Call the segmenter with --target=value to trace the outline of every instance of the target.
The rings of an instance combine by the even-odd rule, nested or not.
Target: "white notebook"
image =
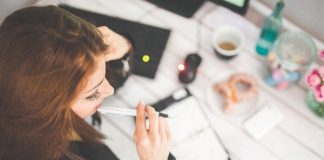
[[[228,160],[228,155],[222,144],[218,138],[216,133],[207,119],[203,113],[197,100],[192,96],[187,98],[170,106],[166,109],[161,112],[177,116],[177,118],[172,118],[168,119],[168,123],[171,129],[174,144],[170,152],[175,156],[177,160]]]

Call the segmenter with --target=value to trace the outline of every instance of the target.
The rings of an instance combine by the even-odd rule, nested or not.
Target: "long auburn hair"
[[[54,6],[47,6],[43,7],[33,7],[25,8],[15,12],[6,18],[0,27],[0,159],[31,159],[35,160],[58,159],[64,158],[74,159],[79,156],[73,154],[68,147],[72,132],[76,132],[84,141],[101,142],[103,135],[98,132],[72,111],[70,107],[76,97],[80,91],[85,85],[87,77],[93,73],[96,67],[97,59],[105,53],[107,46],[103,41],[100,33],[97,28],[84,20],[64,10]]]

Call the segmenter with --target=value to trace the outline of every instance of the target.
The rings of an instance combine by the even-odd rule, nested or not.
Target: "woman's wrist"
[[[122,37],[126,40],[127,46],[128,48],[126,53],[124,54],[126,54],[132,51],[132,45],[130,41],[125,37],[124,36]]]
[[[129,34],[125,33],[120,33],[120,34],[126,41],[128,48],[126,53],[125,54],[132,52],[133,52],[134,48],[134,42],[132,38]]]

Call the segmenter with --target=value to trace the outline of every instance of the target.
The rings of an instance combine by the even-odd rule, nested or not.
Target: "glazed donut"
[[[238,73],[233,75],[226,81],[214,84],[213,86],[213,90],[218,93],[222,95],[224,98],[224,109],[226,112],[230,111],[234,104],[248,99],[254,96],[257,92],[257,84],[253,77],[247,74],[243,73]],[[239,85],[241,85],[245,88],[239,88],[242,86]]]
[[[231,76],[228,81],[228,85],[233,95],[233,100],[236,102],[238,102],[246,100],[254,96],[257,92],[257,84],[254,78],[251,76],[247,74],[243,73],[238,73]],[[245,88],[239,88],[243,86]]]
[[[232,94],[230,89],[229,88],[227,84],[227,82],[222,82],[220,83],[214,84],[213,88],[215,92],[217,92],[224,96],[224,97],[228,98],[232,97],[231,93]]]
[[[214,84],[213,86],[213,90],[218,93],[222,95],[224,98],[224,111],[230,111],[234,104],[232,92],[228,86],[227,82],[222,82],[220,83]]]

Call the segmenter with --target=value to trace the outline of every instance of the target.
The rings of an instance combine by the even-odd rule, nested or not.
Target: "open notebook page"
[[[172,118],[168,119],[169,126],[170,126],[173,137],[173,142],[174,144],[170,152],[179,160],[228,160],[228,155],[218,138],[214,130],[202,111],[198,102],[193,96],[191,96],[179,102],[175,103],[161,112],[176,116],[176,118]]]

